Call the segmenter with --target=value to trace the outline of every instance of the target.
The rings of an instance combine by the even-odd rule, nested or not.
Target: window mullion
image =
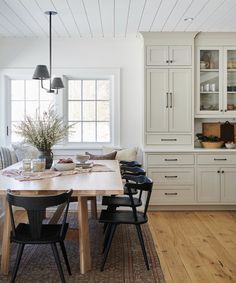
[[[81,80],[81,142],[85,141],[84,140],[83,129],[83,84],[84,80]]]

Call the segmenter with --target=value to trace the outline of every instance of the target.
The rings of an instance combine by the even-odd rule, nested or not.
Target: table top
[[[123,186],[121,177],[120,173],[119,164],[117,160],[98,160],[97,163],[105,165],[115,171],[110,172],[95,172],[83,173],[65,176],[61,176],[45,179],[40,180],[24,181],[19,181],[7,176],[0,175],[0,195],[5,195],[8,189],[15,191],[20,191],[20,194],[29,193],[44,194],[44,193],[48,194],[50,192],[58,192],[70,189],[73,189],[73,195],[80,196],[93,196],[100,195],[123,194]],[[17,169],[21,168],[23,163],[19,162],[9,167],[4,169]]]

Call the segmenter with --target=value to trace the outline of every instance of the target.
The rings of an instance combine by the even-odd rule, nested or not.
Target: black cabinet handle
[[[178,195],[178,193],[165,193],[165,195]]]
[[[173,60],[168,61],[171,63],[173,63]]]
[[[170,108],[174,107],[173,106],[173,94],[174,93],[170,92]]]
[[[166,161],[178,161],[177,157],[176,159],[163,159]]]
[[[221,109],[220,112],[223,112],[223,109]]]
[[[227,158],[214,158],[214,161],[227,161]]]
[[[219,169],[217,172],[218,173],[220,173]]]
[[[224,171],[220,172],[223,174],[224,174]]]
[[[161,141],[177,141],[177,139],[173,139],[169,138],[171,139],[161,139]]]
[[[166,108],[170,107],[169,106],[169,103],[168,92],[166,92]]]
[[[165,176],[165,178],[177,178],[179,176]]]
[[[166,63],[169,63],[169,60],[166,60]]]
[[[227,109],[223,110],[226,112],[227,112]]]

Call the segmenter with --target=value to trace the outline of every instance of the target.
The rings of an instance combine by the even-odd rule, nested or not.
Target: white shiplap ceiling
[[[83,38],[94,37],[125,37],[131,34],[136,34],[140,31],[175,31],[236,32],[236,0],[0,0],[0,37],[44,37],[48,35],[48,17],[44,15],[44,11],[51,10],[57,11],[59,14],[53,17],[53,35],[60,37],[79,37]],[[191,22],[183,20],[190,17],[195,19]]]

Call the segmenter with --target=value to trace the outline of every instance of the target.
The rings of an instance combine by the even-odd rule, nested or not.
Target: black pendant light
[[[51,20],[52,15],[56,15],[58,13],[54,11],[46,11],[45,14],[48,15],[49,15],[49,72],[46,65],[37,65],[35,71],[33,75],[33,79],[37,79],[41,81],[41,87],[46,90],[47,90],[48,93],[58,93],[58,89],[60,89],[64,88],[64,86],[61,78],[60,77],[56,77],[52,79],[52,18]],[[48,89],[43,86],[43,80],[46,80],[44,79],[49,79],[49,89]]]

